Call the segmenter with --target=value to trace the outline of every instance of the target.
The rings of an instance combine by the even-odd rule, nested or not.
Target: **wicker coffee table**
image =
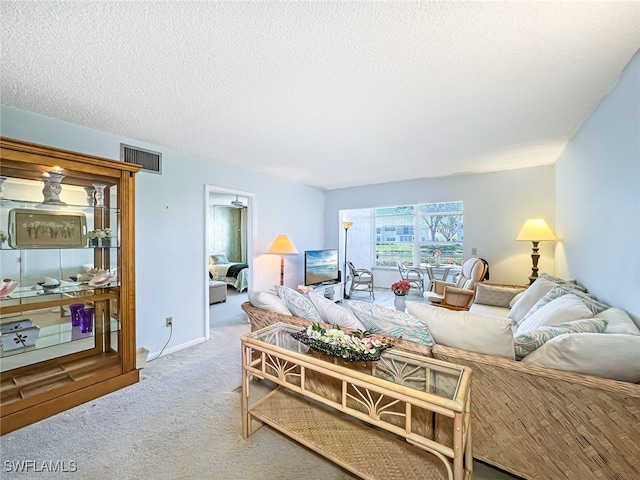
[[[358,476],[367,479],[439,479],[460,480],[472,478],[472,449],[470,416],[470,368],[391,349],[385,351],[378,362],[351,362],[314,351],[292,337],[291,333],[300,331],[301,327],[279,323],[242,337],[242,410],[244,438],[250,437],[263,423],[270,426]],[[269,394],[250,404],[251,379],[267,379],[277,385]]]

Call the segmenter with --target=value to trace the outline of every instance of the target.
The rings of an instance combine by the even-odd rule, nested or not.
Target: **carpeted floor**
[[[236,480],[352,479],[351,475],[317,455],[267,427],[261,429],[245,441],[241,435],[240,394],[240,335],[249,332],[249,324],[239,306],[246,298],[246,294],[237,294],[230,289],[227,303],[210,306],[211,328],[211,341],[150,361],[141,372],[141,382],[19,430],[0,437],[2,468],[0,476],[3,480],[31,478],[54,479],[212,479]],[[513,478],[475,461],[475,480],[504,480]]]

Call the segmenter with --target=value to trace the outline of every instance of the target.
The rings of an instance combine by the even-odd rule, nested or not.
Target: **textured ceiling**
[[[571,137],[615,83],[640,44],[640,2],[351,2],[115,2],[1,1],[1,100],[4,104],[277,177],[329,189],[407,179],[520,168],[554,163]]]

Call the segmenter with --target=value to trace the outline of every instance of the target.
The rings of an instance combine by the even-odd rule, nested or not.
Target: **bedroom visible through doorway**
[[[237,191],[219,187],[208,186],[206,194],[206,218],[205,235],[206,295],[208,304],[209,281],[217,281],[226,283],[228,292],[238,294],[246,294],[252,282],[252,249],[253,213],[255,198],[254,193]],[[207,328],[210,321],[207,317]]]

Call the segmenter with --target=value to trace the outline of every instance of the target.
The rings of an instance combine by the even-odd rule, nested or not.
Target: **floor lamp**
[[[538,252],[538,243],[541,241],[555,241],[556,237],[548,226],[545,220],[541,218],[537,218],[535,219],[528,219],[525,223],[517,237],[516,241],[531,241],[533,245],[531,257],[532,259],[532,274],[529,278],[531,284],[538,278],[538,261],[540,256]]]
[[[281,255],[280,283],[280,285],[284,285],[284,255],[293,254],[299,254],[296,248],[288,236],[284,234],[279,234],[275,239],[271,245],[266,252],[268,254],[277,254]]]
[[[348,270],[347,265],[347,246],[348,230],[353,224],[353,222],[343,221],[343,225],[345,232],[345,237],[344,260],[344,298],[348,300],[349,296],[347,293],[347,274]]]

